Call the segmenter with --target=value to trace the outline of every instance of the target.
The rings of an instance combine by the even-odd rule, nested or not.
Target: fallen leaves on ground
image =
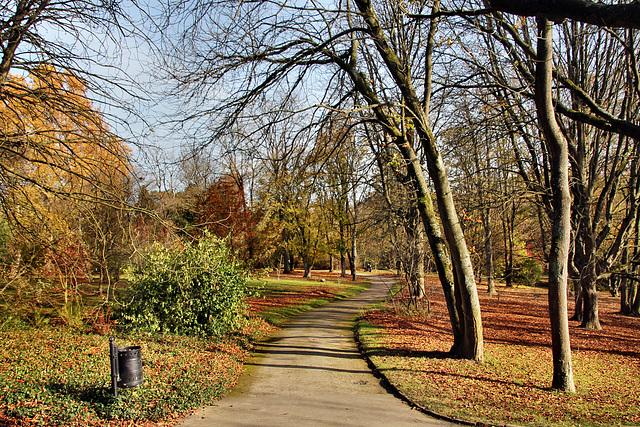
[[[249,298],[247,301],[252,312],[259,312],[276,307],[286,307],[304,304],[313,299],[318,299],[335,298],[335,294],[331,288],[314,286],[309,288],[294,291],[282,292],[265,297]]]
[[[413,316],[398,308],[404,305],[397,300],[385,308],[371,311],[362,318],[375,327],[363,330],[361,337],[374,363],[386,377],[413,401],[436,412],[450,416],[480,422],[544,426],[555,425],[640,425],[640,319],[619,315],[619,300],[600,292],[600,319],[604,329],[598,331],[581,329],[577,322],[570,322],[575,382],[578,390],[575,395],[550,390],[552,371],[551,343],[546,290],[541,288],[508,288],[500,286],[498,295],[490,297],[483,286],[479,289],[484,332],[485,363],[481,364],[448,357],[452,339],[446,306],[436,278],[430,278],[426,288],[436,290],[428,294],[431,310],[429,315]]]

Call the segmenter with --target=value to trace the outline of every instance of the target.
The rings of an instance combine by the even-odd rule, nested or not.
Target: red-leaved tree
[[[256,247],[256,236],[257,216],[249,207],[246,202],[244,188],[232,177],[227,175],[221,178],[206,189],[199,197],[196,204],[196,216],[198,227],[206,229],[220,238],[227,238],[232,249],[242,258],[253,261]]]

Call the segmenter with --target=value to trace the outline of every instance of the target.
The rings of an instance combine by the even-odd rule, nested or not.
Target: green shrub
[[[221,336],[239,328],[246,312],[245,297],[248,296],[247,275],[224,241],[207,233],[196,243],[186,243],[181,247],[170,248],[157,243],[146,253],[145,260],[139,268],[129,271],[131,286],[130,302],[121,309],[121,318],[128,329],[196,335]]]
[[[526,258],[517,262],[513,279],[515,283],[527,286],[537,286],[540,282],[543,271],[543,267],[541,262],[532,258]]]

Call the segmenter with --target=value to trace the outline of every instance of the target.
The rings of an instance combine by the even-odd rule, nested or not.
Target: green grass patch
[[[369,286],[368,281],[361,279],[354,281],[339,279],[322,281],[287,277],[282,275],[279,279],[270,277],[250,280],[249,285],[259,296],[250,300],[259,316],[271,324],[279,327],[285,325],[293,316],[324,305],[329,303],[348,298],[361,292]]]

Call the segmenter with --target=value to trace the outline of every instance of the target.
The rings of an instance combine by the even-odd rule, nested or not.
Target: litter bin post
[[[115,338],[110,336],[109,340],[110,354],[111,373],[111,377],[112,391],[115,398],[118,394],[117,386],[118,388],[118,363],[117,348],[115,344]]]

